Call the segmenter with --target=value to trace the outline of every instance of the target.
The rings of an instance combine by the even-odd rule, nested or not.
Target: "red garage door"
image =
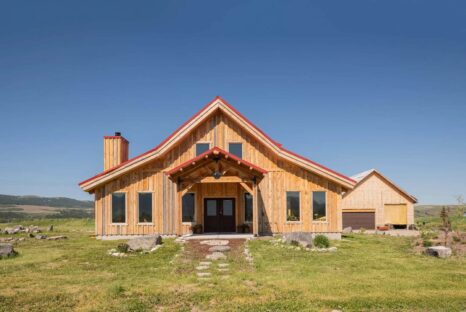
[[[350,227],[354,229],[358,229],[362,228],[367,229],[375,229],[375,213],[373,212],[343,212],[343,228]]]

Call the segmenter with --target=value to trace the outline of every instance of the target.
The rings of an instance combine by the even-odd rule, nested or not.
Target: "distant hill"
[[[92,201],[86,201],[63,197],[50,197],[28,196],[4,195],[0,195],[0,205],[20,205],[43,206],[51,207],[68,208],[92,208],[94,204]]]
[[[415,211],[415,217],[439,217],[442,207],[446,207],[450,209],[450,214],[453,214],[452,215],[456,214],[458,210],[462,208],[466,210],[466,206],[454,205],[416,205],[414,209]]]

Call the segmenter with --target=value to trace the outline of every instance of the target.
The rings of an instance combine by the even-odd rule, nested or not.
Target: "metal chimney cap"
[[[115,132],[115,136],[121,136],[121,132]]]

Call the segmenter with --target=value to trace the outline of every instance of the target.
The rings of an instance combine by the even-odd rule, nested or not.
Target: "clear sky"
[[[155,146],[216,95],[222,96],[269,135],[289,149],[348,175],[375,167],[418,198],[421,203],[454,203],[454,194],[466,194],[466,1],[460,1],[157,1],[1,1],[0,9],[0,193],[63,196],[86,199],[91,198],[79,189],[77,183],[101,171],[103,166],[102,136],[119,130],[130,142],[130,156],[134,156]]]

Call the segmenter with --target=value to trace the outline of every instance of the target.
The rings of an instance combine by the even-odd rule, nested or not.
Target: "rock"
[[[26,229],[27,234],[28,233],[40,233],[41,231],[39,227],[37,226],[32,225],[30,226]]]
[[[8,227],[6,229],[5,227],[4,233],[7,234],[16,234],[20,231],[18,230],[20,229]]]
[[[214,246],[209,248],[208,251],[211,252],[223,252],[230,251],[231,249],[231,247],[227,246],[220,245],[218,246]]]
[[[160,235],[156,235],[154,236],[148,236],[140,237],[129,240],[127,244],[128,244],[129,250],[134,251],[149,251],[155,247],[156,245],[160,245],[162,243],[162,239]]]
[[[327,249],[329,252],[336,252],[337,251],[337,247],[331,247]]]
[[[197,275],[199,277],[206,277],[211,276],[211,273],[207,272],[198,272]]]
[[[435,246],[431,247],[428,247],[426,250],[427,255],[433,256],[441,258],[447,258],[451,256],[452,252],[451,248],[446,247],[442,246]]]
[[[227,272],[230,270],[227,268],[218,268],[217,270],[220,272]]]
[[[206,259],[213,260],[223,260],[227,258],[223,253],[219,252],[213,252],[213,253],[206,256]]]
[[[56,240],[67,239],[67,236],[66,236],[60,235],[62,236],[56,236],[48,237],[47,240]]]
[[[154,252],[161,247],[162,247],[162,245],[158,245],[156,246],[150,250],[150,253]]]
[[[35,235],[34,237],[39,240],[46,239],[47,239],[47,236],[46,235],[42,235],[38,234],[39,235]]]
[[[0,243],[0,258],[6,258],[15,256],[17,254],[15,250],[14,249],[12,244],[4,243]]]
[[[229,264],[227,263],[219,263],[218,266],[220,268],[225,268],[229,266]]]
[[[309,242],[305,241],[298,241],[298,244],[304,248],[308,248],[308,247],[312,246]]]
[[[47,231],[49,232],[53,232],[54,228],[54,226],[53,225],[49,225]]]
[[[309,246],[307,245],[312,245],[312,241],[313,241],[312,237],[312,233],[304,232],[293,232],[291,233],[285,233],[282,239],[284,243],[292,244],[292,242],[296,242],[293,244],[299,244]]]
[[[209,266],[200,266],[202,265],[198,266],[197,265],[196,270],[200,271],[207,270],[211,267]]]
[[[342,231],[343,234],[348,234],[352,232],[352,227],[345,227]]]
[[[229,244],[229,241],[227,240],[204,240],[206,241],[202,241],[199,243],[203,245],[216,246],[224,246]]]
[[[205,262],[200,262],[199,265],[204,266],[210,266],[211,264],[211,262],[207,261],[203,261]]]

